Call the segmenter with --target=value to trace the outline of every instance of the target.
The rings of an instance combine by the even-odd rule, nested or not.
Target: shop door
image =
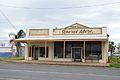
[[[34,60],[38,60],[38,47],[34,47],[34,54],[33,52],[34,56]]]
[[[74,59],[74,61],[80,61],[81,63],[82,59],[82,48],[75,47],[73,48],[72,49],[72,59]]]

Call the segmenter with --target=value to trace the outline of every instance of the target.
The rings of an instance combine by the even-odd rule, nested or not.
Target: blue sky
[[[108,34],[110,35],[110,40],[117,42],[115,43],[120,43],[120,31],[119,33],[120,27],[120,0],[0,0],[0,9],[7,17],[10,21],[17,29],[17,30],[21,29],[34,28],[47,28],[64,27],[70,25],[76,22],[80,23],[89,27],[96,27],[107,26],[108,30]],[[12,27],[1,13],[0,14],[0,38],[3,39],[8,39],[8,34],[11,32],[16,32],[16,30]],[[96,5],[100,5],[102,4],[106,4],[102,6],[94,6]],[[93,6],[91,7],[85,7],[87,6]],[[113,3],[115,4],[110,4]],[[66,9],[67,8],[69,9]]]

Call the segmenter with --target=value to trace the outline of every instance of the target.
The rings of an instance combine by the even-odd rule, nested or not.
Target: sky
[[[89,27],[99,27],[106,26],[108,30],[108,34],[110,35],[110,41],[114,41],[116,44],[119,43],[120,43],[120,0],[0,0],[0,39],[9,39],[9,33],[13,32],[14,33],[15,33],[21,29],[25,30],[29,28],[46,28],[65,27],[72,24],[77,22],[78,23],[85,25]]]

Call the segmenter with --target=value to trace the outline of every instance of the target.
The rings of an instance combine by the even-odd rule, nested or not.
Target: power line
[[[8,22],[17,32],[17,29],[11,22],[1,9],[0,8],[0,12]]]
[[[83,8],[87,7],[85,8],[89,7],[93,7],[106,6],[116,4],[120,4],[120,2],[116,2],[112,3],[106,3],[98,4],[90,5],[82,6],[70,7],[64,7],[59,9],[70,9],[79,8]]]
[[[52,8],[45,7],[33,8],[29,7],[15,6],[8,5],[2,4],[0,4],[0,6],[7,7],[15,8],[26,9],[33,10],[31,9],[42,10],[48,10],[61,9],[75,9],[84,8],[91,7],[95,7],[99,6],[97,7],[101,6],[105,6],[109,5],[120,4],[120,2],[114,2],[110,3],[106,3],[98,4],[90,5],[82,6],[78,6],[70,7],[72,6],[66,7],[62,7],[56,8],[52,7]],[[5,18],[12,27],[16,30],[18,29],[11,23],[11,22],[1,9],[0,8],[0,12]]]
[[[53,8],[46,7],[42,7],[34,8],[28,7],[18,6],[14,6],[2,4],[0,4],[0,6],[7,7],[16,8],[27,9],[31,9],[44,10],[49,10],[50,8],[50,10],[54,9],[52,10],[57,9],[72,9],[83,8],[87,7],[85,8],[90,7],[95,7],[99,6],[97,7],[101,6],[105,6],[109,5],[120,4],[120,2],[114,2],[110,3],[106,3],[98,4],[90,5],[82,6],[78,6],[70,7],[72,6],[66,7],[61,7],[57,8],[51,7]]]

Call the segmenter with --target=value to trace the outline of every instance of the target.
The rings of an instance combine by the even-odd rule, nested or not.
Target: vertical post
[[[33,58],[35,61],[35,46],[33,46],[34,50],[33,51]]]
[[[27,57],[28,59],[26,60],[29,60],[30,48],[28,45],[27,49],[28,47],[28,52]]]
[[[46,52],[47,48],[47,41],[45,41],[45,60],[47,56],[47,50]]]
[[[31,45],[31,61],[33,57],[32,56],[33,52],[32,51],[33,47]]]
[[[29,52],[31,52],[30,49],[30,42],[28,42],[28,61],[31,53]]]
[[[104,64],[104,54],[105,48],[104,41],[101,42],[102,48],[102,61]]]
[[[65,40],[64,42],[64,46],[63,55],[64,60],[65,58]]]
[[[107,39],[107,45],[106,43],[107,48],[106,51],[107,49],[106,53],[107,57],[106,55],[107,60],[106,58],[107,62],[108,62],[108,57],[109,55],[107,53],[108,53],[109,45],[109,41]]]
[[[39,45],[38,48],[38,59],[39,61],[39,56],[40,52],[39,54],[40,50],[39,52]]]
[[[85,51],[85,40],[83,44],[84,50],[84,62],[86,62]]]
[[[108,52],[107,48],[108,44],[107,45],[107,41],[102,41],[102,57],[103,63],[107,63],[108,59],[107,50]]]
[[[28,43],[26,43],[25,46],[25,60],[28,60]]]

